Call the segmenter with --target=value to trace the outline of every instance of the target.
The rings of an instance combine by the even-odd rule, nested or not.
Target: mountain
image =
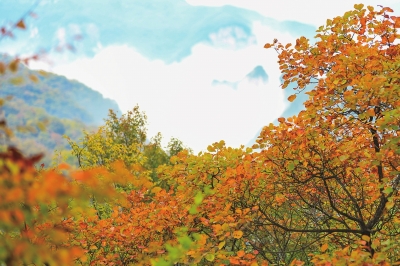
[[[63,136],[67,136],[76,141],[83,136],[83,130],[92,130],[103,123],[110,109],[122,113],[115,101],[105,98],[98,92],[77,81],[69,80],[65,77],[41,71],[34,71],[20,63],[16,72],[8,71],[0,76],[0,96],[2,100],[0,106],[0,116],[14,132],[14,137],[3,140],[22,149],[26,154],[45,153],[44,162],[49,165],[53,156],[54,150],[63,151],[69,148],[69,144]],[[10,58],[4,55],[0,57],[0,62],[10,63]],[[0,136],[5,135],[0,132]]]
[[[281,115],[280,117],[284,117],[287,118],[298,114],[300,111],[305,110],[304,102],[308,100],[310,98],[309,97],[305,92],[311,91],[314,87],[311,85],[306,86],[302,92],[299,92],[293,89],[298,85],[295,83],[290,83],[287,88],[285,88],[284,92],[285,98],[287,98],[291,95],[297,92],[297,96],[295,100],[289,104]],[[253,139],[250,140],[246,145],[251,147],[251,146],[256,143],[256,140],[260,134],[262,130],[262,127],[255,135]],[[276,118],[273,122],[274,124],[278,124],[278,120]],[[280,77],[281,83],[283,83],[283,79],[282,76]]]
[[[267,83],[268,81],[268,76],[266,72],[263,67],[259,65],[260,66],[256,66],[250,73],[246,75],[246,77],[250,82],[257,83],[261,82],[263,83]]]
[[[68,80],[66,77],[42,71],[36,71],[32,70],[20,63],[17,73],[8,72],[4,75],[0,76],[0,97],[14,96],[13,98],[21,99],[27,104],[31,106],[42,107],[48,114],[59,118],[76,119],[91,125],[100,125],[107,116],[109,109],[120,111],[117,103],[113,100],[105,98],[98,92],[75,80]],[[0,56],[0,61],[9,61],[8,56]]]
[[[236,90],[241,82],[248,81],[246,82],[257,84],[255,85],[264,84],[268,82],[268,75],[262,66],[259,65],[255,67],[255,68],[239,81],[230,81],[222,80],[224,81],[217,80],[213,80],[212,83],[213,86],[217,86],[224,85]]]

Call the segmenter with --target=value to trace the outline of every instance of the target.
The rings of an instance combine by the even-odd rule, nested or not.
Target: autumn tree
[[[327,24],[319,28],[315,37],[319,39],[314,45],[302,36],[294,45],[283,45],[276,40],[272,43],[266,44],[265,48],[273,48],[279,53],[279,62],[284,81],[282,87],[286,88],[290,83],[297,83],[296,93],[288,98],[291,102],[309,83],[315,86],[308,94],[309,98],[305,103],[306,109],[297,116],[286,119],[281,117],[279,126],[271,125],[264,128],[257,141],[263,149],[258,158],[264,165],[258,170],[266,173],[269,179],[280,186],[273,188],[265,200],[256,204],[260,210],[258,220],[261,226],[272,226],[288,232],[306,233],[309,239],[303,246],[315,241],[323,244],[322,252],[328,249],[339,249],[355,243],[361,244],[360,252],[368,252],[371,258],[378,260],[388,259],[392,263],[399,257],[398,250],[392,247],[398,240],[399,228],[399,191],[400,174],[399,170],[400,95],[398,74],[400,57],[397,32],[400,27],[400,18],[392,15],[391,8],[383,7],[376,11],[373,7],[360,4],[340,17],[327,20]],[[375,254],[385,250],[385,255]],[[289,208],[289,212],[280,211]]]
[[[291,83],[295,83],[297,93],[301,93],[308,84],[315,87],[307,93],[309,97],[305,104],[306,110],[291,118],[279,118],[279,125],[269,125],[264,128],[254,148],[263,149],[259,152],[230,149],[220,143],[210,146],[208,152],[197,156],[189,156],[181,153],[171,159],[172,165],[159,167],[159,176],[175,200],[195,198],[193,203],[189,200],[176,202],[175,207],[190,211],[182,213],[186,222],[164,219],[186,229],[189,240],[196,244],[194,249],[187,250],[177,261],[185,264],[196,263],[202,264],[215,263],[229,264],[304,263],[369,263],[387,265],[395,262],[399,255],[396,246],[399,231],[398,194],[399,173],[398,168],[399,96],[397,72],[398,50],[396,29],[400,26],[397,17],[388,15],[391,11],[388,7],[375,11],[371,6],[364,10],[362,5],[356,5],[354,10],[327,22],[326,26],[320,27],[316,37],[320,39],[314,45],[302,36],[293,48],[289,45],[284,46],[277,41],[265,46],[275,48],[278,52],[285,87]],[[151,191],[162,193],[163,189],[156,188]],[[289,97],[290,102],[296,99],[294,95]],[[171,234],[166,240],[170,241],[174,239]]]
[[[398,187],[400,179],[399,172],[399,84],[398,73],[399,51],[397,30],[400,26],[400,18],[390,15],[392,9],[381,7],[377,12],[371,7],[364,9],[362,5],[355,5],[355,9],[331,20],[317,30],[315,45],[303,37],[299,38],[294,46],[288,44],[284,46],[276,40],[264,47],[275,49],[279,55],[279,62],[283,75],[283,88],[294,82],[296,94],[303,93],[308,84],[314,88],[307,92],[309,98],[305,103],[306,110],[291,118],[279,118],[279,125],[270,124],[264,128],[254,148],[262,148],[260,152],[244,153],[233,163],[223,167],[219,162],[233,151],[222,147],[210,149],[211,154],[192,158],[195,162],[177,167],[176,175],[168,178],[170,186],[177,188],[196,186],[211,189],[216,193],[204,198],[202,202],[206,208],[199,218],[198,229],[208,235],[206,247],[218,246],[217,252],[210,253],[210,259],[222,262],[224,257],[232,264],[253,263],[244,256],[257,253],[258,262],[282,263],[287,264],[302,260],[308,263],[371,263],[387,265],[395,262],[399,256],[396,246],[400,229]],[[233,230],[240,233],[239,241],[228,242],[224,239]],[[163,176],[167,176],[170,170],[163,170]],[[289,97],[289,101],[295,100],[295,94]],[[202,170],[194,170],[202,165]]]

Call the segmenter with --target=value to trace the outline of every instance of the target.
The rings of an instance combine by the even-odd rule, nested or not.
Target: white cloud
[[[247,46],[251,44],[255,44],[255,36],[249,36],[244,30],[239,27],[226,27],[218,30],[218,32],[212,33],[209,36],[210,39],[213,46],[228,49],[236,49],[241,48]]]
[[[215,141],[225,140],[228,145],[235,147],[249,142],[260,128],[276,119],[284,110],[286,101],[280,88],[276,51],[263,49],[263,44],[274,36],[285,42],[293,40],[288,34],[284,35],[258,23],[254,25],[253,30],[257,43],[238,50],[224,49],[204,44],[198,44],[192,48],[192,54],[180,62],[167,65],[159,60],[151,61],[144,57],[128,45],[103,47],[93,58],[78,59],[72,63],[57,65],[52,71],[80,81],[102,93],[106,97],[116,100],[123,112],[133,108],[137,103],[148,116],[150,137],[160,131],[164,137],[164,146],[171,136],[177,137],[197,152],[204,149]],[[258,65],[263,66],[269,76],[269,84],[254,84],[242,79]],[[212,86],[212,80],[224,80],[232,82],[240,81],[236,90],[226,86]]]
[[[30,35],[29,38],[32,38],[37,37],[38,33],[38,28],[37,27],[33,27],[30,31]]]
[[[66,32],[65,28],[59,28],[56,33],[56,36],[58,41],[60,45],[64,45],[66,42]]]

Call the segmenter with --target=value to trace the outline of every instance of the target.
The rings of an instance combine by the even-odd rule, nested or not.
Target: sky
[[[283,43],[292,42],[301,36],[313,39],[317,27],[324,24],[326,19],[342,15],[360,1],[345,0],[339,1],[293,0],[269,1],[265,0],[85,0],[41,0],[34,10],[38,17],[27,20],[28,30],[17,35],[15,40],[1,40],[0,51],[12,54],[27,54],[42,50],[49,51],[48,58],[52,63],[39,62],[30,66],[37,69],[42,68],[81,82],[117,102],[123,113],[138,105],[147,114],[149,137],[161,132],[164,137],[164,146],[172,136],[179,139],[196,152],[203,150],[213,143],[224,139],[229,146],[251,145],[263,126],[267,125],[283,115],[294,115],[302,106],[302,101],[295,101],[290,108],[287,98],[292,92],[280,89],[280,76],[276,51],[263,49],[264,44],[276,38]],[[0,23],[4,25],[19,18],[36,1],[30,0],[0,0]],[[363,1],[367,5],[380,5],[392,7],[397,15],[400,10],[400,2],[391,0]],[[68,51],[67,44],[73,45],[74,51]],[[62,52],[54,52],[53,48],[58,46]]]

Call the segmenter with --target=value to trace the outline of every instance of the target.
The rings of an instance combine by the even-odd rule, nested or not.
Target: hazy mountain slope
[[[83,129],[90,130],[101,124],[107,116],[109,108],[121,114],[119,107],[115,101],[105,98],[98,92],[91,89],[83,84],[76,81],[71,81],[62,76],[30,70],[27,66],[20,65],[16,73],[8,72],[0,76],[0,98],[6,99],[1,109],[1,119],[5,118],[8,126],[13,129],[15,136],[9,140],[3,137],[2,142],[10,142],[29,154],[41,152],[46,154],[45,163],[49,165],[54,150],[62,151],[70,147],[63,136],[67,136],[75,140],[81,138]],[[0,61],[8,61],[3,55]]]

